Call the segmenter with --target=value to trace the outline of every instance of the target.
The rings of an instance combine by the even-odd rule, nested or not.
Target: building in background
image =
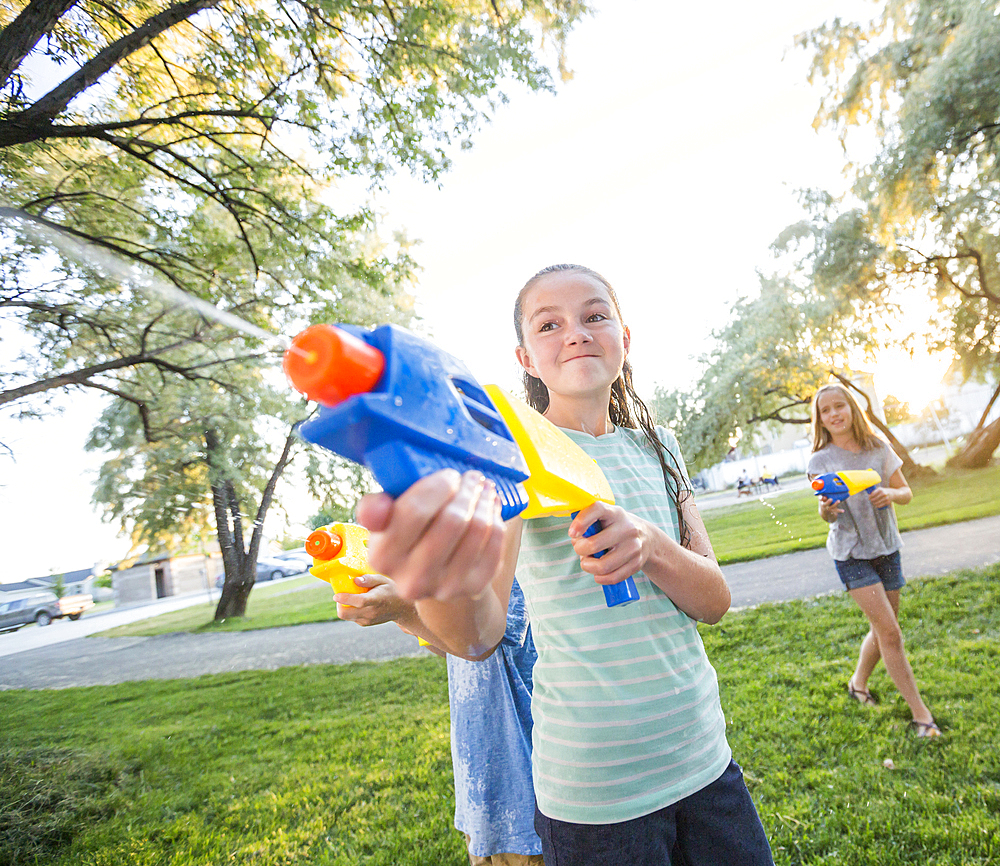
[[[116,605],[121,606],[145,603],[165,597],[212,591],[217,576],[224,573],[221,553],[216,546],[212,552],[189,554],[145,554],[126,568],[120,567],[112,571],[112,581]]]

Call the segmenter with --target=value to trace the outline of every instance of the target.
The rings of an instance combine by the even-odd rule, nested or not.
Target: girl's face
[[[818,411],[818,417],[821,424],[832,437],[842,436],[852,430],[852,410],[846,398],[837,390],[830,390],[820,395],[817,405]]]
[[[580,397],[595,396],[608,400],[611,386],[620,375],[629,344],[629,333],[619,319],[607,288],[598,280],[586,274],[569,271],[548,274],[538,280],[525,295],[522,306],[523,345],[516,349],[517,358],[526,371],[544,383],[552,396]]]

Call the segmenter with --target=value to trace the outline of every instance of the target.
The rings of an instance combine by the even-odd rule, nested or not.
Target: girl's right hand
[[[453,470],[442,470],[419,480],[395,500],[384,493],[366,495],[357,506],[357,521],[370,530],[368,550],[369,562],[373,570],[392,579],[401,598],[413,601],[428,599],[446,600],[464,597],[477,597],[488,587],[500,568],[505,530],[499,501],[493,484],[477,471],[460,474]]]
[[[844,509],[840,502],[821,496],[819,499],[819,513],[823,520],[829,523],[835,522],[838,516],[844,513]]]

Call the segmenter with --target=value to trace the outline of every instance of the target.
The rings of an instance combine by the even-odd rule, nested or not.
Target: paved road
[[[0,689],[37,689],[108,684],[135,680],[188,678],[206,674],[253,669],[272,669],[301,664],[337,664],[365,660],[381,660],[422,654],[414,639],[391,624],[363,629],[349,622],[331,622],[247,632],[204,635],[174,634],[143,638],[74,637],[48,646],[15,649],[7,640],[28,632],[5,636],[0,648]],[[840,591],[839,581],[825,550],[819,549],[724,567],[736,607],[791,600]],[[1000,562],[1000,516],[941,527],[904,533],[903,572],[911,579]],[[91,616],[89,624],[99,630],[110,627],[109,621]],[[86,618],[76,623],[56,623],[43,631],[84,625]]]

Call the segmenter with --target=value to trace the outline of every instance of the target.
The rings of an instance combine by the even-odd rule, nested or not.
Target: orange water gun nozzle
[[[312,532],[308,537],[305,543],[305,549],[314,559],[327,560],[335,559],[343,548],[344,541],[340,535],[325,529],[319,529]]]
[[[336,405],[352,395],[371,391],[381,376],[385,363],[382,352],[346,331],[327,324],[318,324],[308,328],[296,336],[284,354],[283,368],[292,385],[309,399],[330,406]]]
[[[817,478],[812,481],[811,486],[813,490],[820,490],[824,488],[824,483],[821,479]]]

